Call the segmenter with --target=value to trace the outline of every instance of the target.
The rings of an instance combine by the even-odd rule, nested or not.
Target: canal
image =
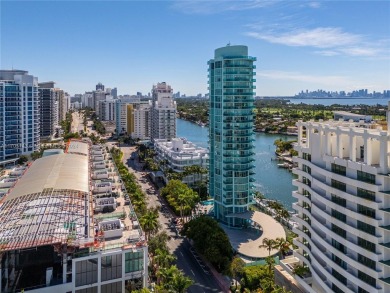
[[[275,147],[273,144],[276,139],[289,140],[293,140],[297,137],[275,134],[255,133],[255,164],[256,180],[255,184],[256,188],[268,198],[279,200],[287,209],[292,211],[292,203],[296,201],[292,196],[292,191],[296,189],[292,184],[293,175],[288,170],[277,166],[278,162],[271,159],[275,159]],[[208,146],[208,128],[199,126],[198,125],[181,119],[177,119],[177,137],[183,137],[199,146],[207,148]]]

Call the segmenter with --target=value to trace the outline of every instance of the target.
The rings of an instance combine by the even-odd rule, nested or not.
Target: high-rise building
[[[307,292],[390,292],[390,229],[390,208],[389,193],[390,189],[389,164],[389,132],[372,123],[339,120],[298,122],[298,142],[295,148],[299,155],[293,160],[298,164],[294,172],[298,177],[292,181],[297,188],[292,194],[298,201],[292,205],[297,213],[293,218],[299,225],[292,230],[299,236],[293,242],[299,248],[294,251],[294,259],[282,261],[281,266],[287,271],[291,271],[290,267],[299,264],[308,268],[309,272],[296,280],[303,290]],[[390,117],[388,114],[388,127]]]
[[[100,81],[96,86],[96,91],[100,90],[103,91],[104,91],[105,87]]]
[[[116,102],[111,96],[107,96],[106,100],[98,102],[100,103],[99,108],[99,115],[98,113],[99,118],[103,121],[115,121],[115,112],[116,112],[115,108]]]
[[[106,92],[105,92],[101,90],[97,90],[93,92],[93,108],[97,115],[99,115],[99,110],[100,102],[106,100]]]
[[[38,80],[35,76],[29,75],[27,71],[19,70],[0,70],[0,165],[17,160],[21,154],[30,154],[31,152],[38,151],[40,146],[40,103],[38,91]]]
[[[150,112],[151,108],[151,104],[147,102],[142,102],[135,104],[133,104],[130,115],[129,120],[132,125],[132,130],[129,134],[133,139],[148,140],[150,139],[151,129],[151,117]]]
[[[57,98],[54,92],[54,82],[46,82],[42,83],[38,83],[39,89],[38,88],[39,93],[40,103],[40,134],[41,138],[53,138],[57,131],[59,118],[58,111],[58,103]]]
[[[131,124],[131,113],[130,113],[133,106],[131,105],[135,104],[140,103],[140,99],[138,98],[133,98],[127,97],[129,98],[121,98],[116,100],[115,111],[116,133],[116,135],[130,135],[132,131]]]
[[[116,87],[112,89],[111,92],[111,97],[112,95],[115,100],[118,96],[117,93],[117,88]]]
[[[254,126],[253,110],[254,106],[254,62],[257,58],[248,56],[248,48],[244,46],[227,46],[215,50],[214,59],[209,60],[209,93],[210,97],[209,130],[210,148],[209,175],[209,193],[214,199],[214,214],[217,220],[232,226],[241,226],[243,220],[226,215],[246,212],[253,200],[254,164],[254,134],[253,130]]]
[[[56,99],[58,102],[58,109],[59,122],[60,122],[66,119],[66,114],[69,110],[70,106],[70,96],[61,89],[57,88],[54,88],[53,91],[54,96],[55,94]]]
[[[165,83],[164,81],[153,86],[152,91],[152,97],[151,120],[151,139],[167,139],[169,142],[171,139],[176,137],[176,114],[177,108],[176,103],[173,99],[173,92],[171,86]]]

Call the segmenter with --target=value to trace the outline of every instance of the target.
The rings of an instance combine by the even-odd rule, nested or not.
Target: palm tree
[[[259,248],[266,248],[268,250],[269,254],[270,257],[271,251],[271,250],[275,248],[275,240],[267,238],[264,238],[261,245],[260,244]]]
[[[176,265],[172,265],[172,266],[165,268],[161,268],[158,272],[157,270],[158,282],[156,283],[161,284],[159,283],[163,282],[163,287],[166,289],[170,288],[169,287],[169,285],[173,278],[175,274],[179,273],[180,272]]]
[[[148,240],[149,239],[151,234],[153,234],[157,232],[159,228],[158,215],[158,211],[155,209],[150,209],[146,211],[146,212],[140,219],[140,223],[146,235],[146,240]]]
[[[282,237],[278,237],[277,239],[276,237],[274,248],[278,249],[279,251],[279,259],[283,259],[283,257],[290,249],[291,244],[289,241]]]
[[[165,250],[157,249],[153,258],[158,267],[158,269],[162,267],[166,268],[170,266],[176,259],[176,258],[174,255],[170,254],[168,250]]]
[[[272,266],[273,267],[275,263],[275,259],[274,258],[269,256],[269,258],[268,256],[265,260],[268,266],[268,269],[271,277],[272,270]]]
[[[170,286],[173,290],[173,292],[178,293],[185,293],[187,290],[187,288],[194,284],[194,281],[190,278],[186,276],[180,271],[181,272],[177,273],[174,275],[172,280]]]

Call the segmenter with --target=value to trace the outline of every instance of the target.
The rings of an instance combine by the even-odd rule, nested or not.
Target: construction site
[[[67,145],[65,152],[45,152],[43,157],[26,166],[17,167],[4,173],[0,180],[0,268],[1,272],[0,285],[1,292],[10,292],[105,293],[128,292],[148,286],[148,255],[145,237],[111,156],[104,146],[92,144],[89,139],[70,141]]]

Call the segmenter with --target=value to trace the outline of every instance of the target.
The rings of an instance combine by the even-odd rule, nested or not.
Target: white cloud
[[[233,0],[185,0],[183,1],[174,1],[171,7],[183,13],[190,14],[213,14],[222,12],[227,11],[239,11],[260,8],[266,7],[272,5],[278,1],[262,0],[249,0],[245,1]]]
[[[276,33],[272,31],[268,32],[248,32],[247,35],[255,38],[267,41],[272,43],[283,44],[289,46],[309,46],[319,48],[331,48],[337,46],[350,45],[355,44],[361,41],[362,37],[361,36],[344,32],[340,28],[324,27],[319,27],[321,28],[294,30],[289,32],[281,33]]]
[[[355,57],[381,57],[389,55],[389,44],[388,40],[379,40],[371,41],[362,35],[349,33],[344,31],[340,28],[334,27],[322,27],[311,29],[291,29],[288,31],[283,31],[275,29],[275,25],[268,28],[257,25],[248,25],[252,31],[244,33],[246,35],[261,40],[277,44],[296,47],[310,47],[318,49],[313,53],[325,56],[330,56],[345,55]]]
[[[277,80],[294,81],[306,83],[312,83],[325,86],[329,86],[333,88],[339,86],[344,86],[347,84],[353,84],[349,77],[340,75],[309,75],[298,72],[282,71],[266,70],[264,71],[257,71],[257,76],[263,77],[269,79]]]
[[[319,2],[309,2],[308,5],[309,7],[314,8],[316,9],[321,7],[321,3]]]

